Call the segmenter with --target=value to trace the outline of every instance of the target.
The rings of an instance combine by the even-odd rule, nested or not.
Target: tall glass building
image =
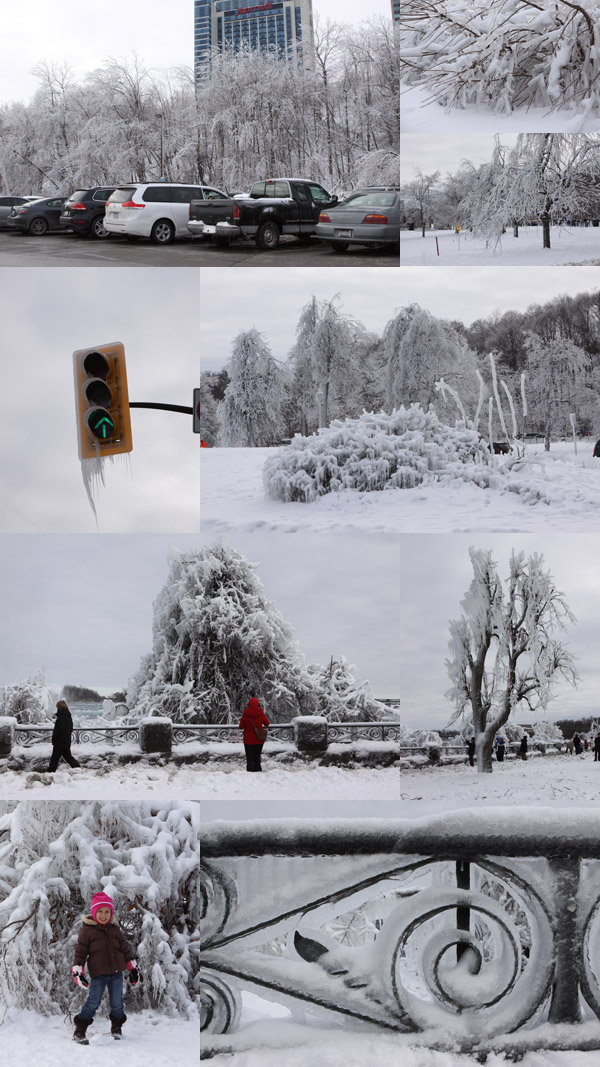
[[[246,46],[253,50],[273,53],[282,59],[296,62],[302,66],[310,66],[312,62],[312,46],[313,34],[312,0],[269,0],[251,5],[235,0],[194,0],[194,50],[196,79],[204,78],[209,72],[212,49],[237,51]]]
[[[399,23],[400,17],[400,0],[391,0],[392,8],[392,16],[394,21]]]

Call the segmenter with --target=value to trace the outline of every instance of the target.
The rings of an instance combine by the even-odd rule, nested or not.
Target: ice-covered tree
[[[201,375],[200,386],[200,403],[201,407],[200,424],[200,430],[202,439],[210,446],[214,446],[218,443],[219,429],[219,423],[217,405],[211,386],[211,381],[209,375]]]
[[[265,710],[272,721],[287,721],[302,711],[309,713],[317,709],[316,689],[304,667],[303,660],[290,626],[284,620],[274,603],[266,599],[262,585],[255,573],[255,567],[238,551],[227,544],[201,548],[199,555],[200,598],[199,609],[199,626],[200,650],[197,676],[201,722],[212,723],[238,722],[242,711],[252,695],[264,701]]]
[[[421,229],[422,236],[425,237],[425,230],[431,220],[432,206],[432,201],[434,190],[440,179],[439,171],[429,175],[423,173],[419,168],[415,168],[416,175],[413,181],[408,183],[404,188],[408,198],[408,206],[414,203],[417,211],[418,223]]]
[[[150,1007],[169,1016],[195,1017],[194,997],[199,985],[199,804],[172,801],[163,804],[85,801],[4,803],[0,817],[0,1002],[6,1006],[31,1010],[43,1015],[78,1012],[83,996],[70,980],[73,954],[83,915],[89,912],[92,893],[103,891],[114,899],[115,916],[133,950],[145,980],[139,990],[126,998],[127,1014]]]
[[[239,333],[234,341],[228,369],[230,380],[219,410],[222,444],[231,447],[258,447],[276,444],[280,441],[283,431],[283,407],[285,399],[285,388],[283,371],[273,358],[265,339],[255,328]]]
[[[387,707],[374,698],[368,682],[361,682],[354,677],[354,668],[342,655],[337,659],[332,658],[327,666],[310,665],[308,671],[315,682],[321,695],[320,714],[332,721],[367,721],[388,718]]]
[[[314,339],[319,317],[319,304],[314,294],[310,300],[301,310],[296,330],[296,341],[289,355],[289,362],[292,375],[291,396],[299,418],[299,423],[296,429],[303,434],[314,431],[318,424],[317,391],[314,362]]]
[[[591,135],[556,133],[521,133],[508,157],[499,162],[498,145],[487,173],[485,194],[479,197],[473,208],[473,224],[476,231],[495,243],[499,241],[506,226],[539,219],[542,224],[543,248],[550,248],[550,226],[571,220],[588,217],[597,199],[597,184],[600,173],[600,140],[596,134]]]
[[[470,553],[474,576],[461,605],[461,618],[450,622],[450,656],[445,662],[452,685],[446,695],[455,708],[451,723],[466,712],[472,717],[478,771],[491,773],[493,744],[496,734],[516,710],[525,706],[532,712],[546,707],[552,696],[554,684],[562,678],[574,685],[577,679],[572,656],[554,635],[575,620],[562,593],[557,589],[549,572],[545,570],[543,556],[536,553],[526,558],[524,552],[512,552],[509,573],[504,586],[490,551],[471,548]]]
[[[400,17],[401,61],[408,82],[424,85],[434,99],[449,106],[465,107],[474,104],[507,113],[518,107],[566,107],[582,104],[589,109],[593,106],[600,69],[600,42],[598,36],[600,0],[584,0],[580,3],[561,0],[546,3],[542,0],[403,0]]]
[[[408,327],[404,330],[401,321],[396,328],[403,332],[397,357],[394,342],[388,366],[388,405],[394,406],[418,403],[426,410],[433,403],[440,415],[450,410],[436,388],[436,382],[442,378],[462,394],[472,398],[476,384],[476,359],[466,343],[450,326],[441,322],[424,309],[420,309],[411,316]]]
[[[179,723],[194,723],[200,720],[200,685],[199,681],[202,635],[201,619],[202,611],[202,561],[199,549],[171,554],[168,580],[153,604],[153,653],[144,658],[140,669],[129,687],[129,697],[134,715],[164,715]]]
[[[348,409],[348,398],[357,387],[360,374],[360,369],[354,345],[354,324],[348,317],[340,312],[334,300],[321,302],[319,318],[313,336],[313,368],[317,391],[318,421],[319,427],[326,427],[333,418],[357,413]]]
[[[56,688],[49,685],[46,681],[44,672],[40,670],[30,678],[20,682],[13,683],[0,687],[0,715],[15,718],[20,724],[31,724],[40,723],[51,719],[54,713],[54,704],[59,694]]]
[[[567,340],[554,340],[544,341],[533,333],[528,333],[525,343],[527,354],[527,395],[531,418],[544,426],[545,449],[549,451],[551,434],[558,427],[563,433],[569,429],[569,413],[577,413],[578,407],[598,395],[593,388],[590,357],[578,346]]]

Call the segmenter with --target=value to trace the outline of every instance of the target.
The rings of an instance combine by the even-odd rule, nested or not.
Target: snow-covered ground
[[[265,498],[261,470],[264,459],[274,450],[264,448],[204,449],[202,459],[201,500],[201,525],[204,533],[222,533],[233,529],[251,531],[259,529],[292,532],[335,530],[363,530],[377,532],[423,532],[512,531],[535,532],[545,529],[567,531],[600,528],[600,461],[592,456],[594,440],[579,440],[577,457],[571,441],[553,444],[549,453],[544,452],[543,444],[528,444],[524,463],[508,474],[502,491],[453,480],[445,484],[421,485],[412,489],[393,489],[376,492],[343,491],[326,495],[311,503],[273,501]],[[503,458],[497,457],[498,469],[502,470]]]
[[[553,227],[551,231],[551,249],[542,248],[542,230],[541,226],[520,227],[517,239],[509,228],[499,243],[486,249],[484,240],[475,237],[467,231],[431,230],[423,238],[420,230],[402,232],[400,239],[400,266],[416,266],[543,265],[587,265],[598,261],[600,254],[600,227]]]
[[[123,1029],[123,1037],[120,1043],[111,1038],[109,1019],[97,1017],[88,1033],[90,1046],[79,1046],[72,1042],[73,1024],[58,1017],[47,1018],[28,1011],[11,1010],[0,1026],[0,1042],[4,1067],[67,1067],[76,1063],[88,1067],[104,1067],[108,1064],[121,1064],[125,1067],[197,1067],[199,1052],[199,1022],[164,1017],[152,1012],[145,1012],[129,1015]]]
[[[139,763],[102,769],[73,768],[62,763],[54,774],[26,771],[0,770],[0,797],[30,799],[42,796],[54,800],[79,798],[84,799],[131,799],[153,795],[162,800],[174,797],[185,799],[197,799],[199,792],[198,784],[202,772],[200,764],[189,764],[181,766],[168,765],[160,766]]]
[[[372,769],[358,768],[323,767],[316,765],[303,765],[279,766],[269,762],[268,756],[262,755],[263,774],[249,774],[243,766],[236,766],[228,762],[221,765],[214,763],[203,767],[197,779],[195,799],[218,797],[229,798],[241,797],[248,800],[267,797],[290,798],[305,796],[316,798],[371,798],[378,797],[393,800],[398,798],[400,793],[399,771],[396,767]]]
[[[430,91],[421,86],[401,84],[400,112],[401,116],[401,129],[405,132],[423,132],[462,135],[479,132],[491,133],[522,132],[574,132],[597,131],[600,127],[600,113],[597,108],[586,113],[575,109],[520,108],[507,115],[487,109],[477,109],[474,105],[465,109],[455,108],[449,110],[435,102],[430,102]]]
[[[417,769],[400,769],[400,791],[402,800],[406,805],[449,803],[460,806],[466,803],[487,802],[500,802],[507,805],[516,805],[556,803],[561,806],[584,802],[596,804],[600,793],[600,765],[590,753],[581,756],[567,755],[546,756],[523,761],[519,759],[498,763],[494,758],[492,774],[480,774],[468,765],[428,766]],[[410,809],[410,815],[418,814],[418,806]]]

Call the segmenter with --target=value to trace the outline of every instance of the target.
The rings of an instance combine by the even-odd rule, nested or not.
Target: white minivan
[[[202,198],[202,186],[174,183],[152,182],[148,183],[131,183],[115,189],[106,202],[104,225],[109,232],[126,236],[148,237],[157,244],[169,244],[177,237],[190,237],[188,226],[190,200]]]

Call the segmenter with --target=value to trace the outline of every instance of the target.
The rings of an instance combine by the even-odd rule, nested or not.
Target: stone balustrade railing
[[[591,810],[525,809],[469,809],[414,820],[282,820],[206,824],[201,845],[201,986],[203,1058],[211,1058],[237,1030],[243,989],[293,1009],[295,1020],[345,1026],[398,1035],[398,1063],[402,1063],[402,1049],[411,1043],[475,1053],[482,1058],[493,1049],[505,1052],[509,1059],[528,1048],[600,1049],[600,814]],[[343,936],[360,908],[363,935],[354,939]]]

